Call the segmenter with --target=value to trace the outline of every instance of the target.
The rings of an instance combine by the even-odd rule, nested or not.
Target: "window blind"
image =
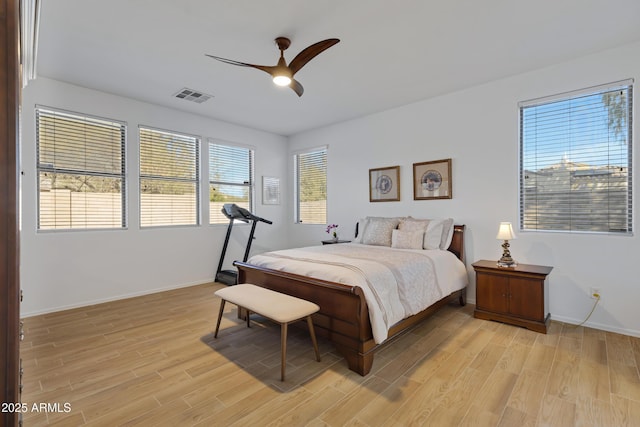
[[[140,227],[148,227],[178,225],[198,225],[199,218],[199,138],[189,135],[155,129],[139,127],[140,149]]]
[[[124,228],[126,224],[125,138],[126,127],[125,123],[57,110],[36,107],[36,141],[38,185],[38,219],[37,226],[39,230],[62,229],[85,229]]]
[[[294,163],[296,190],[295,194],[296,200],[296,222],[308,224],[326,224],[327,218],[327,148],[319,149],[294,155]]]
[[[248,148],[211,143],[209,143],[209,182],[210,224],[225,224],[230,221],[222,213],[222,206],[226,203],[234,203],[248,210],[253,212],[253,193],[254,189],[253,166],[254,151]]]
[[[549,230],[571,232],[599,232],[631,234],[632,228],[632,82],[623,82],[616,85],[594,88],[568,94],[548,100],[535,100],[520,104],[520,218],[522,230]]]

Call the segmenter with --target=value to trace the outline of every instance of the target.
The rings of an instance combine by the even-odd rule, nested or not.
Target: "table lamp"
[[[515,267],[517,264],[511,256],[509,249],[510,246],[508,241],[517,238],[513,231],[512,226],[510,222],[501,222],[499,228],[498,235],[497,233],[496,239],[505,241],[502,245],[503,250],[503,254],[497,265],[501,267]]]

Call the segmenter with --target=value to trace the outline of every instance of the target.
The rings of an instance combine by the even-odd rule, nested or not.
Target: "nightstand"
[[[345,243],[349,243],[352,241],[350,240],[336,240],[330,239],[332,240],[323,240],[322,243],[323,245],[332,244]]]
[[[498,321],[527,328],[542,333],[546,333],[550,320],[550,315],[548,305],[548,276],[553,267],[523,264],[519,264],[515,267],[498,267],[496,261],[482,260],[472,264],[476,274],[476,308],[474,312],[474,317],[482,319]]]

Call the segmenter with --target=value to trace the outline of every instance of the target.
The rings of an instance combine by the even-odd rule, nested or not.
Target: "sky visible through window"
[[[247,154],[248,150],[245,148],[229,146],[225,146],[224,148],[229,157],[233,159],[235,162],[224,161],[216,156],[213,146],[210,152],[214,157],[210,159],[211,166],[210,171],[212,175],[211,179],[227,182],[249,181],[249,157]]]
[[[219,182],[241,184],[250,182],[251,165],[250,164],[250,150],[244,147],[224,146],[215,144],[211,144],[209,150],[209,165],[210,181]],[[229,196],[242,197],[246,191],[246,187],[242,186],[227,186],[220,189]]]
[[[541,170],[565,161],[586,164],[593,166],[613,166],[626,167],[628,163],[628,131],[626,125],[616,127],[610,125],[610,108],[606,104],[607,97],[600,93],[524,108],[522,113],[523,159],[535,159],[535,163],[524,165],[526,170]]]

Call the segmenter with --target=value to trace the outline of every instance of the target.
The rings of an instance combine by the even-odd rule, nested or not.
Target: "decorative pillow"
[[[399,226],[398,224],[398,229],[404,231],[420,231],[425,232],[429,224],[429,219],[416,219],[408,217],[400,221]]]
[[[368,245],[391,246],[392,232],[398,226],[400,219],[394,218],[367,217],[367,223],[362,238],[362,243]]]
[[[425,233],[424,234],[424,238],[423,245],[424,249],[440,249],[443,232],[444,223],[440,220],[432,220],[429,224]]]
[[[420,231],[405,231],[397,229],[393,229],[392,232],[392,242],[391,247],[401,249],[423,249],[423,240],[424,232]]]

